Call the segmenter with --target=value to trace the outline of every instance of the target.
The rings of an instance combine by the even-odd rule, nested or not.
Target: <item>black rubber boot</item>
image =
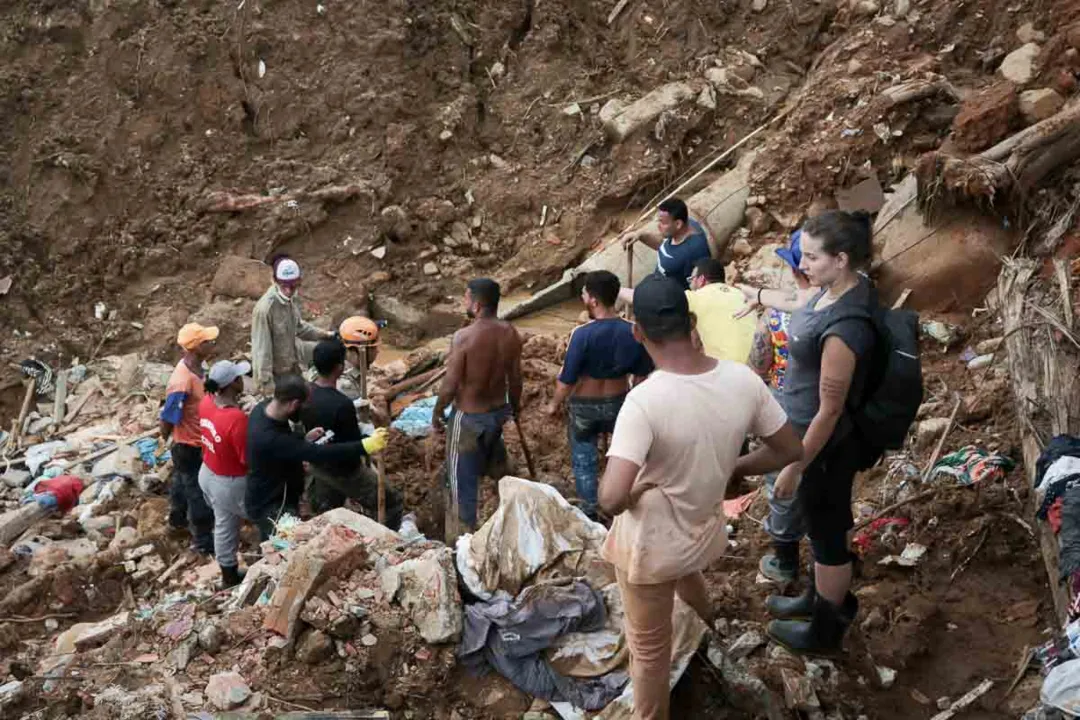
[[[815,581],[814,565],[810,564],[808,572],[808,586],[800,596],[792,597],[776,594],[770,595],[766,600],[766,610],[774,618],[778,620],[809,619],[813,613],[815,601],[817,597]]]
[[[769,637],[793,652],[812,655],[831,655],[841,652],[844,634],[855,618],[858,608],[857,598],[853,594],[848,593],[842,606],[837,606],[820,597],[815,600],[811,621],[780,620],[771,622],[766,630]]]
[[[243,580],[245,573],[236,566],[232,566],[220,565],[221,573],[222,574],[221,589],[228,589],[236,586]]]

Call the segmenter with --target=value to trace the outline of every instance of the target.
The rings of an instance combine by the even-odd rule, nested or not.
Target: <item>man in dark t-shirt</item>
[[[360,429],[354,404],[346,395],[337,389],[337,381],[345,369],[346,349],[343,343],[335,339],[318,342],[313,353],[313,361],[318,375],[312,386],[309,398],[301,410],[300,419],[306,428],[321,427],[334,433],[328,444],[359,442],[365,438]],[[337,461],[313,463],[310,496],[313,511],[320,513],[344,505],[347,498],[357,499],[366,514],[373,517],[377,509],[377,475],[364,459],[345,458]],[[400,525],[403,505],[400,493],[390,488],[386,488],[386,524],[394,530]],[[375,432],[386,434],[385,430]]]
[[[627,248],[638,240],[657,251],[657,261],[656,274],[672,278],[681,284],[685,290],[690,290],[690,278],[695,264],[700,260],[711,256],[707,230],[700,222],[691,218],[685,202],[677,198],[669,198],[658,205],[657,220],[658,233],[643,229],[623,234],[622,239]]]
[[[633,338],[632,324],[617,316],[614,306],[619,295],[620,282],[612,272],[600,270],[586,275],[582,298],[592,320],[572,331],[563,367],[548,411],[553,417],[558,415],[561,405],[568,398],[568,429],[576,491],[585,513],[593,518],[596,514],[599,467],[597,446],[600,435],[613,432],[615,422],[633,378],[639,381],[653,371],[653,364],[643,346]]]

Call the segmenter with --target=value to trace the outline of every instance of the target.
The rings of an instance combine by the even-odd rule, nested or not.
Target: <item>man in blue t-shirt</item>
[[[694,265],[697,261],[711,256],[707,232],[702,224],[690,218],[687,206],[680,198],[669,198],[658,205],[657,222],[659,234],[645,229],[625,233],[621,238],[628,248],[638,240],[658,252],[658,259],[655,273],[675,279],[687,290]]]
[[[564,401],[568,400],[568,431],[576,490],[584,512],[591,517],[596,517],[599,466],[597,445],[600,434],[613,432],[615,422],[631,383],[639,381],[653,371],[653,364],[645,349],[633,336],[632,324],[617,315],[614,307],[619,295],[620,281],[612,272],[602,270],[587,273],[581,296],[592,320],[572,331],[563,367],[558,378],[555,394],[548,409],[550,415],[556,418]]]

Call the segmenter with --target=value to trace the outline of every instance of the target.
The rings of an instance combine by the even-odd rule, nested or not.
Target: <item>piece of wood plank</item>
[[[619,0],[619,1],[608,15],[606,24],[609,26],[615,21],[625,8],[629,2],[629,0]]]
[[[13,434],[16,446],[20,445],[24,424],[30,408],[31,402],[37,387],[37,378],[30,378],[27,384],[23,402],[17,420],[14,434]]]
[[[58,430],[66,413],[66,405],[68,382],[68,372],[65,370],[56,374],[55,393],[52,414]]]
[[[95,378],[87,383],[92,383],[89,388],[80,398],[67,413],[64,418],[64,423],[71,423],[80,413],[96,392],[104,392],[99,381]]]
[[[930,720],[950,720],[960,712],[964,710],[985,694],[993,687],[994,683],[991,679],[986,679],[952,704],[948,709],[933,716]]]

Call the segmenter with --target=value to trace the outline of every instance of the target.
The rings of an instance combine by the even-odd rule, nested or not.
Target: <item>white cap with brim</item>
[[[275,279],[279,281],[288,282],[299,280],[301,276],[301,272],[298,263],[291,259],[283,259],[278,264],[275,271]]]
[[[208,379],[211,380],[221,388],[225,388],[232,384],[236,379],[248,374],[251,372],[251,364],[245,361],[235,362],[227,360],[222,360],[215,363],[211,368],[208,375]]]

